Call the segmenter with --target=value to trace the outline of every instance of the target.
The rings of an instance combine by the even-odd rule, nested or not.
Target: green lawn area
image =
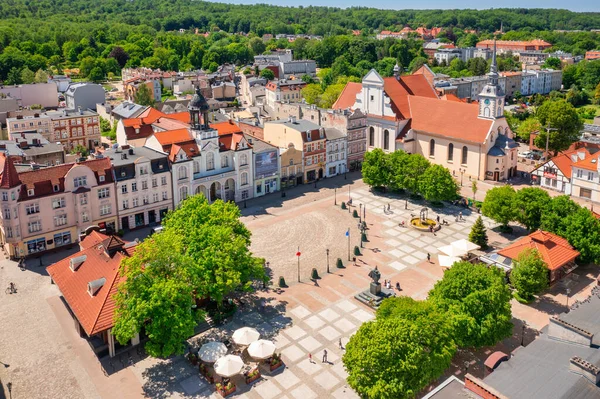
[[[596,116],[600,116],[600,105],[590,104],[589,104],[582,106],[578,106],[577,109],[582,108],[592,108],[596,110]],[[584,119],[584,123],[590,124],[593,123],[593,118],[591,119]]]

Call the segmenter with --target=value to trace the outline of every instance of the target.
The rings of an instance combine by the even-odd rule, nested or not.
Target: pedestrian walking
[[[437,222],[439,225],[440,221],[440,217],[441,216],[437,215]]]
[[[385,215],[387,213],[385,205],[383,205],[383,211]]]
[[[308,356],[308,358],[310,363],[314,363],[312,357],[312,355],[309,351]]]
[[[323,355],[322,363],[328,363],[327,356],[327,350],[325,349],[324,348]]]
[[[396,288],[399,292],[401,290],[400,283],[398,282],[396,282]]]
[[[431,262],[431,257],[430,253],[427,253],[427,260],[430,264]]]
[[[387,208],[388,211],[390,211],[390,207],[391,209],[390,204],[391,203],[388,203]]]
[[[339,343],[338,341],[339,347],[339,349],[343,349],[342,341],[340,337],[339,339]]]
[[[459,220],[461,220],[462,222],[463,218],[462,211],[460,211],[459,214]]]

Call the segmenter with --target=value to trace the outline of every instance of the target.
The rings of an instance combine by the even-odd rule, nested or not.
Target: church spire
[[[492,60],[490,68],[490,72],[486,75],[488,75],[488,82],[490,85],[497,86],[498,84],[498,72],[497,61],[496,40],[494,37],[494,44],[493,49]]]

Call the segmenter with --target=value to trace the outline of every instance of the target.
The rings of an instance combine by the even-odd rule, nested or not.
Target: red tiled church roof
[[[517,259],[520,253],[527,249],[536,249],[540,254],[547,266],[549,270],[555,270],[559,268],[578,257],[580,253],[571,246],[567,240],[552,233],[543,231],[537,231],[527,236],[522,238],[500,251],[499,254],[507,258],[513,259]]]
[[[355,82],[348,82],[342,91],[342,92],[332,107],[334,109],[343,109],[352,108],[356,101],[356,96],[362,89],[362,84]]]

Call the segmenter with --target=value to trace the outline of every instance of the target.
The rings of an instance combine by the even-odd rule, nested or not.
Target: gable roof
[[[219,136],[227,134],[237,133],[241,133],[241,129],[234,123],[230,120],[231,121],[227,121],[215,123],[210,124],[209,127],[218,131]]]
[[[385,77],[384,80],[384,90],[387,96],[389,97],[392,104],[392,107],[397,116],[403,119],[406,119],[410,117],[410,110],[408,104],[408,100],[409,92],[406,87],[399,82],[395,77]]]
[[[574,162],[572,158],[574,156],[578,156],[578,152],[583,152],[584,156],[583,161],[590,156],[589,151],[585,148],[581,148],[576,150],[561,152],[538,167],[537,166],[536,170],[542,168],[548,164],[553,163],[561,172],[566,178],[570,179],[572,175],[572,166],[577,163],[581,161],[578,157],[578,161]]]
[[[600,155],[600,151],[584,159],[574,163],[573,164],[572,166],[578,168],[594,171],[598,171],[598,163]]]
[[[412,129],[455,139],[480,143],[484,142],[493,124],[493,120],[482,119],[478,118],[478,105],[449,101],[441,101],[437,99],[417,96],[409,96],[408,100],[410,112],[412,119],[411,125]]]
[[[10,188],[18,186],[21,184],[17,171],[11,158],[2,152],[0,152],[0,188]]]
[[[432,98],[438,98],[434,88],[430,83],[427,78],[424,74],[413,74],[409,75],[401,76],[399,81],[407,90],[411,94],[416,96],[420,96]]]
[[[175,143],[185,142],[193,139],[192,135],[186,127],[178,129],[160,132],[155,132],[154,136],[159,142],[163,146],[167,145],[171,145]]]
[[[521,252],[527,249],[536,249],[541,255],[549,270],[555,270],[559,268],[578,257],[580,253],[569,244],[567,240],[552,233],[539,230],[520,239],[498,252],[501,255],[514,260],[518,257]]]
[[[356,101],[356,97],[358,93],[362,90],[362,84],[355,82],[348,82],[342,91],[340,95],[332,107],[334,109],[343,109],[352,108]]]
[[[135,244],[123,245],[124,241],[118,248],[119,250],[110,257],[105,250],[105,245],[111,245],[116,242],[110,237],[103,239],[101,234],[91,234],[82,240],[82,250],[48,267],[47,270],[54,283],[58,286],[65,300],[86,333],[90,336],[113,327],[114,321],[115,302],[113,297],[116,293],[118,284],[125,278],[119,275],[119,269],[122,260],[132,255],[135,250]],[[88,291],[88,283],[104,280],[103,285],[92,296]],[[74,272],[71,267],[71,259],[81,264]]]

